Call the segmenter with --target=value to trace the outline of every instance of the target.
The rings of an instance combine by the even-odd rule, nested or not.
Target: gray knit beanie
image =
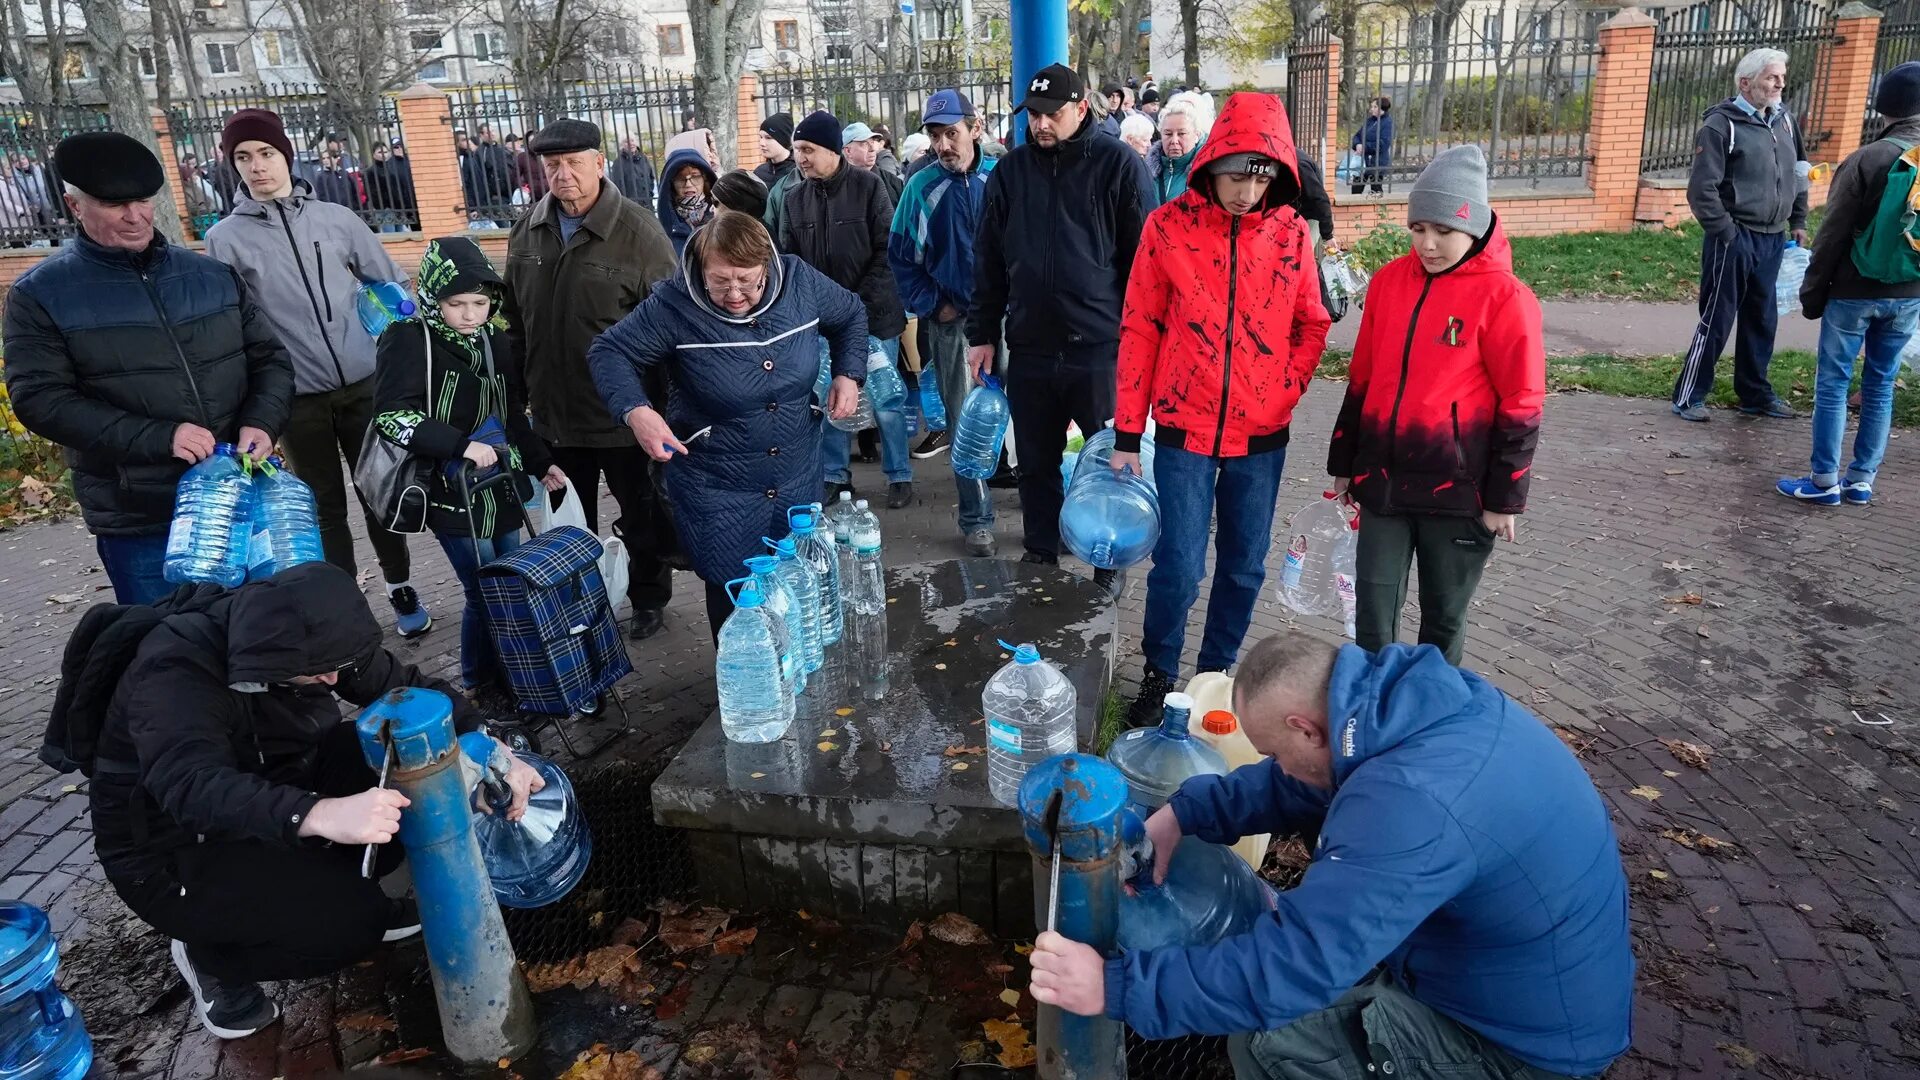
[[[1408,197],[1408,223],[1426,222],[1465,232],[1477,238],[1484,237],[1492,225],[1492,212],[1489,203],[1487,166],[1481,148],[1470,144],[1448,148],[1437,155],[1419,175]]]

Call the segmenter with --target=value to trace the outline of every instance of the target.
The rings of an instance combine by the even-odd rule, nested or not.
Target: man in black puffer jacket
[[[1127,280],[1146,216],[1156,203],[1152,180],[1138,154],[1120,140],[1096,137],[1082,80],[1071,68],[1056,64],[1035,73],[1020,108],[1029,114],[1029,140],[1005,155],[989,176],[975,248],[975,282],[968,321],[969,359],[976,381],[990,371],[1003,329],[1008,348],[1008,390],[1019,457],[1025,552],[1022,562],[1055,564],[1059,557],[1059,518],[1063,497],[1060,467],[1069,421],[1091,436],[1114,415],[1120,321]],[[1094,580],[1108,585],[1115,571],[1100,570]]]
[[[121,133],[93,132],[67,137],[55,151],[55,167],[68,186],[66,200],[81,228],[77,240],[21,277],[8,294],[4,322],[5,375],[15,411],[26,428],[65,447],[77,499],[120,603],[146,603],[172,591],[161,573],[177,484],[188,467],[212,455],[219,442],[265,457],[288,421],[293,389],[293,364],[237,272],[209,257],[171,245],[153,230],[153,196],[166,184],[161,165],[144,145]]]

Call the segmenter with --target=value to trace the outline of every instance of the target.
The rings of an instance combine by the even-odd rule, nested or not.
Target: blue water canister
[[[1121,734],[1110,747],[1106,757],[1122,774],[1128,783],[1134,807],[1143,819],[1163,805],[1185,780],[1198,775],[1226,775],[1229,771],[1223,756],[1210,745],[1190,735],[1189,724],[1193,701],[1187,694],[1177,692],[1166,695],[1162,722],[1158,727],[1134,729]]]
[[[988,375],[982,384],[969,392],[953,428],[950,453],[954,473],[965,479],[988,480],[997,472],[1001,453],[1011,420],[1010,404],[997,378]]]
[[[364,283],[356,297],[356,311],[363,327],[370,336],[377,340],[388,326],[396,321],[414,316],[418,306],[408,295],[405,286],[397,282],[386,281]]]
[[[929,368],[923,372],[919,395],[921,406],[921,413],[927,430],[931,432],[947,430],[948,422],[944,401],[937,384],[937,375]]]
[[[505,812],[512,799],[505,780],[510,763],[507,750],[492,738],[478,731],[459,736],[462,753],[481,767],[481,775],[472,792],[473,829],[499,904],[513,908],[538,908],[565,897],[586,872],[592,856],[591,835],[568,778],[552,761],[523,751],[516,755],[540,775],[545,785],[529,797],[524,815],[517,823],[506,820]]]
[[[164,580],[176,584],[203,582],[235,588],[246,581],[251,532],[253,494],[249,471],[233,444],[217,444],[214,454],[189,469],[179,482],[163,567]]]
[[[864,391],[875,411],[894,411],[902,408],[906,398],[906,388],[894,362],[880,348],[878,338],[869,337],[869,351]]]
[[[843,585],[838,554],[832,532],[821,526],[821,513],[819,504],[790,507],[787,515],[797,555],[813,570],[819,586],[820,619],[818,625],[822,650],[837,643],[841,638],[843,630]]]
[[[1074,468],[1069,474],[1069,484],[1085,471],[1090,471],[1095,465],[1111,471],[1110,460],[1114,450],[1116,435],[1115,430],[1110,424],[1085,440]],[[1151,433],[1142,435],[1140,447],[1138,477],[1158,496],[1154,468],[1156,449]]]
[[[38,908],[23,901],[0,901],[0,1077],[28,1080],[78,1080],[88,1074],[94,1057],[92,1043],[74,1006],[54,982],[59,958],[47,915]]]
[[[1080,453],[1076,451],[1065,451],[1062,456],[1061,472],[1063,489],[1070,486],[1072,476],[1076,468]]]
[[[1119,474],[1104,464],[1090,468],[1084,450],[1078,471],[1064,497],[1059,522],[1061,540],[1074,555],[1098,569],[1123,569],[1134,565],[1152,554],[1160,534],[1161,522],[1155,491],[1130,469]]]
[[[722,732],[731,741],[747,743],[772,742],[785,734],[795,718],[796,704],[792,686],[782,678],[774,615],[766,607],[754,578],[747,577],[728,582],[730,588],[736,586],[734,609],[723,624],[717,639],[715,666]]]
[[[317,504],[311,488],[284,467],[282,459],[275,457],[263,463],[255,474],[252,485],[251,534],[248,559],[247,581],[262,580],[295,565],[324,560],[324,555],[317,518]]]
[[[1810,264],[1811,252],[1790,239],[1785,245],[1776,282],[1776,303],[1779,314],[1790,315],[1801,311],[1800,290]]]
[[[1125,815],[1123,873],[1132,870],[1128,883],[1132,890],[1120,896],[1117,944],[1127,950],[1209,946],[1236,935],[1248,933],[1274,910],[1273,891],[1231,848],[1186,837],[1175,847],[1164,883],[1153,882],[1153,851],[1138,813],[1131,809]]]

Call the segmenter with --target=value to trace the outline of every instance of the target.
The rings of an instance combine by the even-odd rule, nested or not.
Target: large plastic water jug
[[[819,579],[807,562],[798,557],[797,548],[791,539],[776,541],[763,537],[763,541],[774,554],[777,560],[774,572],[786,586],[799,610],[800,633],[797,639],[803,672],[810,674],[819,670],[824,665],[824,646],[821,634],[821,595]]]
[[[1104,464],[1089,468],[1089,456],[1083,451],[1076,477],[1066,491],[1060,514],[1059,529],[1062,542],[1074,555],[1098,569],[1123,569],[1134,565],[1152,554],[1161,532],[1161,520],[1154,489],[1130,469],[1117,473]]]
[[[727,583],[737,587],[734,609],[721,628],[716,645],[715,667],[722,732],[729,740],[746,743],[764,743],[780,738],[792,724],[797,706],[791,685],[782,678],[775,615],[767,609],[753,577]]]
[[[804,690],[807,680],[805,666],[803,634],[799,605],[786,584],[777,573],[778,559],[771,554],[744,559],[744,565],[754,578],[764,604],[774,619],[775,638],[782,680],[797,694]]]
[[[262,580],[295,565],[324,560],[324,554],[317,518],[317,503],[311,488],[284,467],[284,461],[276,457],[262,464],[254,476],[252,485],[251,534],[248,559],[247,581]]]
[[[879,339],[870,337],[866,381],[864,387],[864,393],[876,411],[900,410],[906,404],[906,387],[895,364],[879,346]]]
[[[889,689],[889,666],[887,628],[887,598],[882,550],[883,544],[881,523],[865,499],[858,500],[849,530],[854,572],[845,581],[845,605],[853,649],[856,676],[864,697],[869,700],[882,700]]]
[[[851,546],[852,542],[851,531],[853,519],[857,516],[853,494],[843,489],[835,502],[825,508],[825,530],[832,535],[839,565],[840,580],[844,583],[852,579],[854,570]]]
[[[1075,714],[1078,700],[1074,686],[1058,668],[1044,660],[1034,644],[1010,645],[1002,640],[1000,645],[1014,656],[988,680],[981,697],[986,729],[989,789],[993,797],[1003,805],[1016,805],[1019,786],[1030,768],[1049,757],[1073,752],[1076,748]]]
[[[1095,466],[1111,472],[1110,460],[1115,447],[1116,431],[1110,424],[1085,440],[1070,479],[1077,479],[1080,475],[1092,471]],[[1157,492],[1157,484],[1153,467],[1156,451],[1152,435],[1148,432],[1142,436],[1139,454],[1140,462],[1138,474],[1150,490]]]
[[[1776,282],[1776,303],[1779,314],[1787,315],[1802,311],[1800,290],[1810,263],[1811,252],[1796,242],[1788,240],[1783,253]]]
[[[1294,514],[1286,527],[1287,545],[1278,586],[1280,598],[1290,608],[1305,615],[1341,616],[1343,608],[1335,567],[1336,555],[1344,549],[1350,561],[1357,544],[1352,518],[1330,490]]]
[[[389,325],[396,321],[414,316],[418,306],[408,295],[404,285],[392,281],[365,283],[356,295],[356,311],[363,327],[370,336],[377,340]]]
[[[819,584],[820,596],[820,612],[819,631],[822,648],[830,647],[841,639],[843,628],[843,585],[839,559],[833,534],[820,528],[818,504],[790,507],[788,514],[791,536],[797,554],[813,571]]]
[[[814,398],[819,407],[824,411],[827,405],[831,383],[831,350],[829,342],[823,337],[819,340],[818,351],[818,366],[814,390]]]
[[[1273,891],[1232,849],[1187,837],[1175,847],[1164,883],[1154,884],[1152,851],[1139,818],[1130,812],[1123,826],[1123,838],[1128,842],[1122,871],[1130,870],[1131,896],[1124,891],[1119,901],[1118,945],[1127,950],[1206,946],[1253,930],[1259,921],[1273,912]]]
[[[1189,778],[1201,775],[1224,775],[1228,770],[1224,759],[1217,749],[1193,737],[1189,729],[1192,698],[1177,692],[1166,695],[1162,722],[1158,727],[1134,729],[1121,734],[1110,747],[1106,757],[1126,777],[1132,797],[1131,803],[1143,819],[1161,806]]]
[[[204,582],[235,588],[245,582],[251,537],[252,486],[248,470],[233,444],[217,444],[214,454],[189,469],[179,482],[163,567],[164,580],[177,584]]]
[[[88,1074],[93,1060],[93,1046],[75,1007],[54,983],[59,958],[48,918],[38,907],[17,900],[0,901],[0,1077],[28,1080],[78,1080]]]
[[[987,376],[983,383],[970,391],[953,426],[950,453],[954,472],[964,479],[989,480],[997,472],[1001,453],[1011,421],[1010,404],[996,377]]]
[[[920,387],[921,412],[926,430],[931,432],[947,430],[948,422],[944,400],[939,390],[937,375],[930,369],[923,371]]]
[[[591,834],[568,777],[552,762],[533,753],[509,751],[482,732],[469,732],[459,737],[462,752],[480,768],[471,796],[472,827],[498,901],[509,908],[538,908],[567,896],[585,873],[592,858]],[[512,799],[506,780],[512,754],[538,772],[545,786],[530,795],[522,818],[509,822],[504,815]]]

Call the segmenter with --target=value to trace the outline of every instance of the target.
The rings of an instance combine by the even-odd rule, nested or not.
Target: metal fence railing
[[[513,83],[450,89],[450,112],[459,145],[461,178],[470,228],[507,228],[546,192],[546,179],[539,160],[526,150],[525,139],[552,120],[563,116],[591,121],[601,129],[609,177],[626,196],[650,208],[655,203],[654,176],[670,137],[694,124],[692,84],[685,75],[626,66],[607,66],[548,90],[533,90]]]
[[[1862,144],[1877,139],[1886,127],[1886,121],[1871,105],[1880,76],[1899,64],[1920,59],[1920,0],[1898,0],[1885,6],[1878,34],[1872,84],[1867,99],[1862,129]]]
[[[0,195],[0,247],[17,248],[53,246],[75,235],[76,227],[62,197],[62,182],[53,164],[53,149],[67,134],[108,129],[110,125],[104,112],[84,107],[39,108],[18,104],[0,105]]]
[[[1754,7],[1704,0],[1691,6],[1661,12],[1656,29],[1641,171],[1646,174],[1679,173],[1689,168],[1694,155],[1694,141],[1707,109],[1735,94],[1735,70],[1741,58],[1756,48],[1774,48],[1789,54],[1785,104],[1798,126],[1809,157],[1833,133],[1817,129],[1835,35],[1833,12],[1825,0],[1795,0]]]
[[[886,125],[896,143],[918,128],[926,99],[939,89],[956,88],[968,96],[991,138],[1006,137],[1012,108],[1007,70],[998,68],[927,68],[917,72],[858,67],[848,64],[830,63],[800,71],[762,72],[758,83],[761,117],[789,112],[797,121],[813,111],[825,109],[846,125],[859,120],[873,126]]]
[[[1299,157],[1322,163],[1327,160],[1327,135],[1330,31],[1324,23],[1302,28],[1290,47],[1288,57],[1287,84],[1284,101],[1294,134]]]
[[[1582,178],[1587,163],[1592,89],[1600,54],[1596,23],[1584,11],[1505,5],[1492,9],[1470,9],[1443,26],[1441,13],[1361,23],[1342,63],[1351,71],[1339,102],[1340,159],[1362,135],[1373,102],[1386,97],[1394,133],[1385,165],[1376,160],[1346,182],[1355,190],[1389,191],[1411,182],[1439,150],[1458,144],[1478,142],[1487,153],[1491,178],[1537,185],[1554,178]]]

